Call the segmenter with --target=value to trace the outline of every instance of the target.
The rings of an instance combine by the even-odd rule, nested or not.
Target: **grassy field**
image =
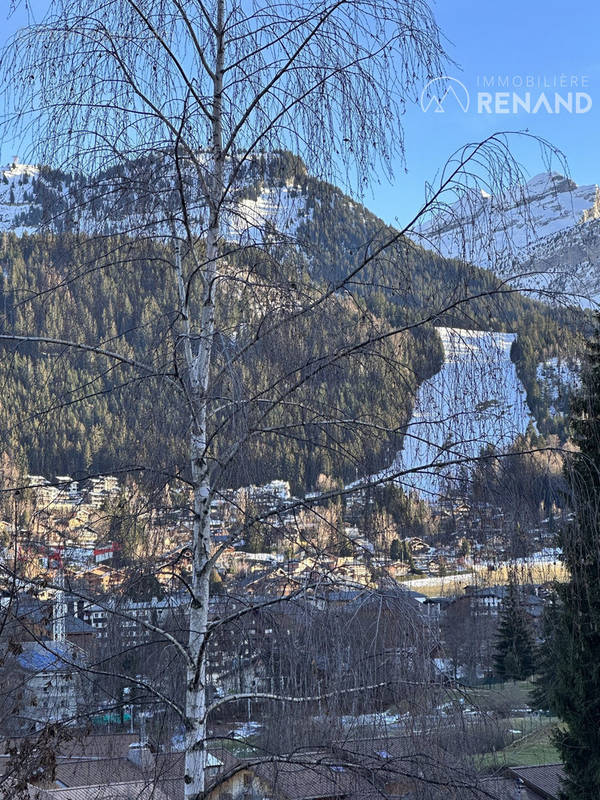
[[[528,707],[533,686],[530,681],[520,681],[495,684],[491,686],[467,687],[459,691],[455,690],[457,698],[463,698],[467,704],[483,712],[490,712],[502,716],[509,716],[516,709],[524,709]]]
[[[495,769],[505,766],[528,766],[547,763],[556,763],[560,761],[559,755],[551,740],[553,730],[558,724],[558,719],[534,713],[527,713],[533,684],[528,681],[519,681],[456,691],[456,699],[462,699],[463,703],[486,714],[496,721],[492,723],[515,740],[503,748],[482,754],[479,763],[482,770]]]
[[[551,718],[538,718],[538,725],[528,734],[516,740],[502,750],[492,753],[488,753],[483,756],[481,762],[481,768],[497,768],[505,766],[529,766],[541,764],[557,763],[561,761],[559,754],[552,741],[552,732],[556,727],[558,720]],[[515,724],[519,723],[515,720]]]

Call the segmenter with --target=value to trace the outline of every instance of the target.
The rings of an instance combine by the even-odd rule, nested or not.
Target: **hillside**
[[[245,412],[224,419],[215,411],[214,434],[218,453],[224,453],[240,435],[249,435],[248,445],[226,472],[226,482],[235,486],[285,476],[298,491],[312,487],[321,472],[348,479],[384,468],[401,446],[420,385],[440,371],[444,350],[435,326],[513,333],[517,340],[510,353],[540,427],[563,434],[568,391],[561,385],[545,392],[539,363],[574,355],[582,319],[502,288],[493,272],[433,254],[402,238],[367,265],[343,291],[330,291],[380,243],[396,233],[334,186],[315,180],[299,160],[285,153],[249,164],[227,212],[228,272],[222,279],[226,313],[219,319],[214,394],[215,409],[223,397]],[[169,241],[169,186],[158,158],[128,165],[128,190],[116,189],[115,170],[107,170],[93,182],[48,168],[15,164],[5,170],[0,195],[0,218],[4,231],[1,250],[0,303],[2,331],[97,343],[153,366],[153,376],[142,381],[124,366],[116,369],[94,355],[73,354],[50,346],[6,345],[3,355],[2,450],[20,457],[34,474],[84,474],[90,471],[123,469],[155,459],[171,472],[182,468],[186,425],[167,385],[173,350],[173,309],[177,308],[172,268],[174,253]],[[259,418],[248,412],[250,399],[267,390],[269,380],[288,382],[309,367],[311,371],[298,397],[312,412],[272,408],[268,422],[270,433],[258,439],[250,435]],[[276,320],[327,291],[329,301],[255,342],[251,334],[257,319]],[[347,424],[322,425],[333,407],[340,419],[361,419],[365,434]],[[358,344],[356,351],[340,360],[338,355],[349,336]],[[371,336],[406,327],[405,331],[368,346]],[[464,412],[463,394],[452,399],[452,414]],[[325,339],[331,357],[314,367]],[[190,209],[200,232],[204,209]],[[147,191],[150,180],[165,194]]]

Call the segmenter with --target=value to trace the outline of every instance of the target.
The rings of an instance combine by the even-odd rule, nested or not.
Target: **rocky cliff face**
[[[597,185],[578,186],[574,181],[558,173],[542,173],[523,185],[515,186],[499,198],[483,192],[473,192],[429,221],[419,232],[445,256],[460,258],[494,270],[519,288],[539,291],[542,298],[560,300],[589,306],[600,300],[600,190]]]

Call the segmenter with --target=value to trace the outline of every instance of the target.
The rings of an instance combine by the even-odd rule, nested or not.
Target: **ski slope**
[[[518,435],[525,433],[533,418],[527,406],[525,390],[518,377],[510,355],[511,346],[516,337],[511,333],[485,332],[439,327],[437,331],[442,341],[445,357],[441,370],[420,386],[412,418],[406,432],[404,447],[387,473],[406,472],[397,479],[407,491],[416,490],[425,498],[434,501],[445,495],[450,485],[455,485],[461,469],[468,468],[485,447],[493,447],[501,451],[510,446]]]

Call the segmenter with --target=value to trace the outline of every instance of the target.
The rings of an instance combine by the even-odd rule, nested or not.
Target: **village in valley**
[[[498,710],[447,704],[444,685],[498,686],[498,629],[511,597],[510,576],[517,574],[519,560],[512,557],[508,525],[500,508],[443,502],[427,508],[430,530],[422,523],[418,535],[403,536],[390,514],[376,507],[377,487],[350,493],[343,503],[323,501],[326,491],[293,498],[287,481],[275,480],[268,484],[225,491],[213,501],[211,519],[213,551],[220,553],[211,577],[210,619],[232,618],[213,642],[206,664],[208,695],[216,699],[232,694],[258,693],[256,700],[235,703],[214,716],[211,760],[216,777],[230,767],[233,759],[260,746],[268,720],[260,695],[281,688],[291,691],[299,668],[298,653],[313,658],[312,679],[319,688],[356,678],[356,665],[323,652],[314,625],[341,636],[334,650],[345,649],[348,635],[359,640],[377,622],[389,663],[380,669],[406,672],[406,653],[419,654],[418,675],[428,674],[439,695],[426,712],[428,723],[448,727],[455,713],[465,717],[475,733],[494,725],[504,746],[545,724],[522,697]],[[16,738],[50,723],[65,724],[76,740],[83,734],[110,752],[97,756],[94,778],[117,765],[124,782],[137,787],[144,769],[161,767],[157,785],[163,789],[176,779],[183,731],[162,703],[150,702],[146,689],[167,666],[172,687],[185,679],[163,645],[157,644],[157,630],[184,643],[189,625],[186,584],[189,580],[192,517],[184,497],[163,490],[162,505],[112,475],[76,481],[67,476],[25,476],[23,488],[4,503],[15,515],[2,521],[3,559],[14,563],[15,584],[5,580],[0,600],[4,624],[16,636],[14,650],[1,669],[5,680],[21,682],[20,708],[3,719],[1,735]],[[327,712],[327,723],[343,739],[379,747],[382,735],[397,746],[421,711],[392,692],[386,697],[364,695]],[[519,606],[530,634],[531,659],[542,631],[542,615],[560,564],[553,544],[555,517],[540,518],[538,527],[527,532],[534,558],[522,559],[518,579]],[[88,785],[89,780],[73,762],[78,745],[58,741],[57,777],[68,772],[67,786]],[[397,651],[394,641],[408,619],[416,642]],[[244,780],[268,783],[274,776],[262,767]],[[226,746],[232,728],[245,744]],[[309,715],[318,721],[323,710],[313,706]],[[135,681],[124,678],[123,659]],[[137,525],[133,536],[126,523]],[[381,603],[388,605],[383,621]],[[134,496],[135,518],[130,516]]]

